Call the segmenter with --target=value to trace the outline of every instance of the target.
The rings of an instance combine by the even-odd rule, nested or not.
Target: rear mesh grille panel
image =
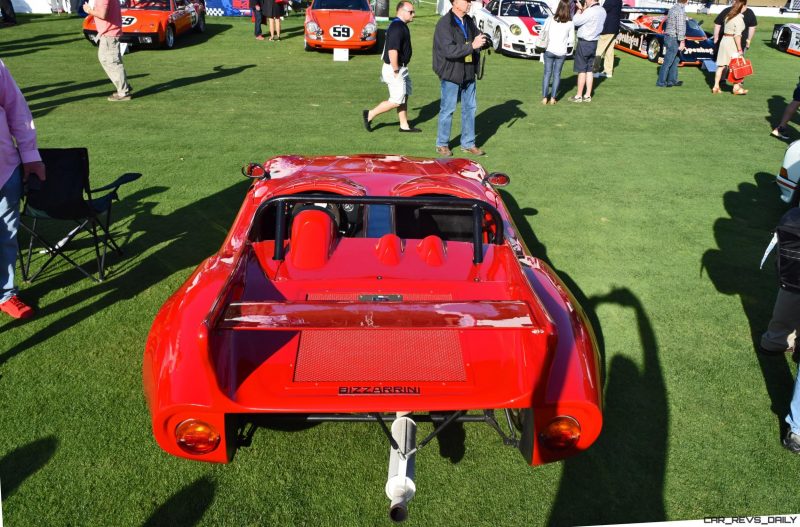
[[[448,330],[372,330],[306,331],[301,335],[294,378],[296,382],[464,382],[466,377],[458,331]]]

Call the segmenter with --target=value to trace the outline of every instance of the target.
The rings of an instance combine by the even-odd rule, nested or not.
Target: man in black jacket
[[[470,7],[470,0],[451,0],[451,10],[438,21],[434,32],[433,55],[433,69],[441,81],[441,93],[436,150],[439,155],[447,157],[452,156],[449,143],[453,115],[459,96],[461,100],[462,112],[461,121],[461,150],[480,157],[484,152],[475,145],[476,81],[476,73],[480,56],[480,50],[486,42],[485,36],[479,32],[472,18],[466,14]]]

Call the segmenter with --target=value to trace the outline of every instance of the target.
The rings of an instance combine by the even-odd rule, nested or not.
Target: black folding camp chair
[[[120,186],[142,177],[140,173],[125,173],[111,184],[91,190],[89,182],[89,161],[87,148],[69,148],[65,149],[39,149],[46,168],[46,180],[41,182],[32,174],[28,179],[20,226],[30,234],[27,250],[20,249],[21,273],[24,281],[34,281],[56,257],[61,257],[86,276],[98,282],[105,278],[105,263],[106,251],[110,248],[119,254],[123,253],[110,232],[112,202],[119,199],[117,193]],[[71,242],[84,230],[90,234],[94,244],[97,266],[97,279],[67,254]],[[58,220],[74,223],[74,227],[54,243],[44,237],[41,228],[43,220]],[[44,261],[35,273],[29,274],[34,252],[44,253]]]

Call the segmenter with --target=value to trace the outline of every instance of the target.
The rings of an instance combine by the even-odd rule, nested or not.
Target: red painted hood
[[[312,10],[309,18],[313,20],[325,31],[329,28],[336,25],[343,25],[350,26],[354,31],[358,32],[368,23],[374,20],[372,13],[367,11],[333,10]]]

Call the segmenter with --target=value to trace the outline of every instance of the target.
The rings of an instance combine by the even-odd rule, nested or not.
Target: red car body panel
[[[328,49],[341,48],[357,50],[367,50],[373,48],[377,41],[377,27],[374,14],[371,10],[345,9],[327,9],[319,8],[320,0],[314,0],[306,11],[304,26],[305,30],[304,35],[306,49]],[[372,29],[368,35],[364,35],[363,29],[369,25]],[[360,0],[352,0],[353,4],[358,4]],[[314,27],[319,28],[315,31],[311,31]],[[365,2],[364,7],[369,7]]]
[[[203,0],[129,0],[121,11],[123,23],[123,34],[120,41],[134,45],[143,45],[156,47],[165,45],[167,28],[173,26],[175,37],[182,35],[193,29],[200,31],[204,30],[205,4]],[[97,32],[94,16],[87,16],[83,22],[83,31],[85,36],[91,40],[96,36]]]
[[[465,159],[437,160],[365,155],[348,157],[277,157],[263,165],[272,178],[254,182],[220,251],[202,263],[157,314],[147,342],[143,370],[144,388],[158,445],[173,455],[204,461],[228,462],[232,455],[231,432],[224,433],[219,448],[205,455],[192,455],[178,448],[174,429],[186,419],[201,419],[223,432],[230,417],[239,414],[330,414],[376,412],[425,412],[482,409],[533,409],[533,433],[520,449],[532,465],[558,460],[589,448],[603,426],[599,360],[593,332],[580,307],[553,270],[527,252],[497,191],[481,181],[487,174],[480,165]],[[260,225],[274,197],[321,192],[351,197],[411,198],[435,194],[477,200],[497,209],[505,233],[501,243],[490,243],[499,222],[486,215],[481,226],[485,243],[477,245],[483,261],[475,263],[473,242],[442,239],[439,235],[411,238],[418,224],[403,226],[400,206],[394,207],[393,231],[377,235],[342,236],[325,211],[294,209],[282,260],[276,259],[276,241],[258,235],[278,231]],[[544,448],[537,435],[553,417],[564,415],[576,418],[582,431],[578,443],[564,451]]]

